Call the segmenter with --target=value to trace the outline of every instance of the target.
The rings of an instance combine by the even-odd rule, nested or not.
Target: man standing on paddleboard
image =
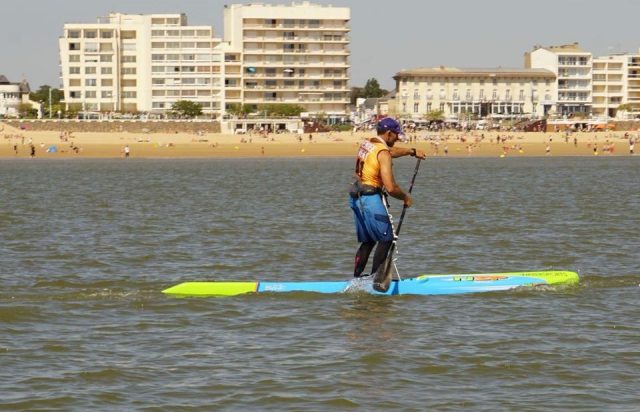
[[[404,156],[412,156],[421,159],[426,159],[426,152],[412,148],[393,147],[403,134],[401,125],[394,118],[384,118],[377,124],[377,136],[365,140],[360,146],[357,154],[356,167],[356,180],[350,188],[350,205],[354,216],[358,241],[361,243],[355,257],[354,277],[361,277],[367,264],[369,256],[375,245],[378,244],[374,255],[371,274],[375,276],[376,281],[381,277],[376,275],[377,271],[386,269],[384,263],[390,248],[394,241],[394,231],[387,209],[385,193],[404,202],[404,207],[409,207],[413,204],[411,196],[400,188],[394,178],[391,159]],[[380,290],[382,286],[374,284],[375,290]]]

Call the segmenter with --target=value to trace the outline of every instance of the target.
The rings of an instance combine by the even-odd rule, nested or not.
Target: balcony
[[[243,30],[253,30],[276,31],[288,30],[305,31],[317,31],[319,30],[349,32],[350,28],[344,25],[332,25],[328,24],[312,25],[286,25],[281,23],[273,24],[248,23],[243,25]]]

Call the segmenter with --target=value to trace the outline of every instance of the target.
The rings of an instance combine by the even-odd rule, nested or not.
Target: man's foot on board
[[[354,276],[354,279],[366,279],[371,277],[373,275],[370,273],[363,273],[357,276]]]

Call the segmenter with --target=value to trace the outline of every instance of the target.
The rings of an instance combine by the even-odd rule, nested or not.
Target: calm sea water
[[[562,269],[579,271],[583,280],[578,287],[468,295],[390,298],[354,295],[250,295],[231,298],[177,299],[161,295],[160,290],[185,280],[308,280],[349,278],[357,245],[345,190],[352,173],[352,159],[154,160],[0,160],[0,410],[455,410],[551,410],[636,411],[640,406],[640,217],[640,158],[431,159],[423,163],[414,190],[415,207],[408,212],[399,244],[399,269],[405,274]],[[397,180],[406,187],[413,169],[414,159],[396,160]]]

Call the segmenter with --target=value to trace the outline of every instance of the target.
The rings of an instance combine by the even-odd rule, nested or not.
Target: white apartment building
[[[74,105],[84,111],[119,112],[165,112],[177,100],[189,100],[201,104],[204,112],[217,116],[222,115],[227,107],[233,103],[257,106],[264,103],[288,103],[301,105],[312,115],[324,114],[330,119],[345,119],[350,93],[348,82],[350,9],[310,4],[305,2],[286,6],[254,4],[224,6],[225,41],[215,37],[211,26],[189,26],[185,14],[162,14],[140,15],[112,13],[94,23],[65,24],[63,36],[59,39],[61,75],[66,106]]]
[[[551,70],[557,77],[557,93],[554,97],[556,114],[563,115],[574,113],[591,113],[592,109],[592,54],[581,49],[578,43],[546,47],[534,46],[533,51],[525,53],[525,68],[537,68]]]
[[[555,92],[555,74],[545,69],[507,69],[501,68],[479,69],[462,69],[441,66],[437,68],[425,68],[401,71],[394,76],[396,83],[396,114],[403,118],[421,119],[427,113],[434,111],[442,111],[446,119],[463,119],[469,117],[478,117],[511,118],[525,116],[544,116],[553,107]]]
[[[19,104],[28,100],[28,95],[30,91],[28,84],[24,81],[20,83],[11,83],[4,75],[0,75],[0,116],[5,117],[9,117],[18,116],[18,108]],[[24,98],[26,95],[27,99]]]
[[[640,54],[630,54],[629,53],[599,57],[593,59],[593,115],[600,117],[616,117],[620,104],[631,104],[631,113],[637,115],[640,110]]]
[[[229,41],[232,50],[242,54],[242,73],[240,79],[244,104],[255,106],[265,103],[288,103],[302,105],[311,115],[324,114],[330,119],[345,119],[350,93],[348,83],[349,55],[350,9],[312,4],[307,1],[290,5],[244,4],[225,6],[224,15],[225,40]],[[234,85],[237,77],[228,78]]]
[[[59,39],[61,74],[67,108],[74,103],[84,111],[119,112],[163,112],[171,108],[173,103],[179,100],[190,100],[201,104],[204,112],[219,114],[224,107],[223,79],[225,70],[223,47],[220,39],[214,38],[212,26],[188,26],[185,14],[168,14],[136,15],[113,13],[92,24],[64,24],[64,35]]]

